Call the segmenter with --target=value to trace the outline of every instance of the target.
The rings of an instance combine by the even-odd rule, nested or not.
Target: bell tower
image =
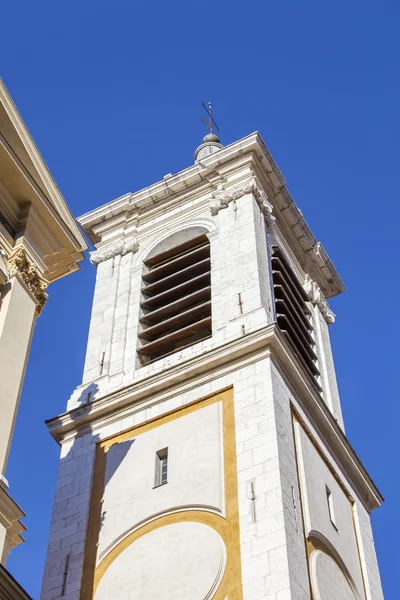
[[[208,134],[196,152],[195,165],[135,193],[129,193],[79,218],[79,222],[96,249],[90,254],[97,275],[82,384],[72,394],[65,413],[48,421],[49,430],[61,446],[61,458],[41,600],[137,600],[378,600],[383,599],[369,515],[383,499],[345,436],[328,329],[335,319],[327,300],[345,289],[323,246],[317,242],[289,193],[283,177],[257,132],[223,148],[215,134]]]

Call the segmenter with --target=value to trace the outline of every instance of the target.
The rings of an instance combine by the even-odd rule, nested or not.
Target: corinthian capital
[[[304,289],[309,299],[314,305],[318,306],[327,323],[331,324],[335,322],[335,315],[329,306],[320,288],[316,282],[315,283],[307,273],[303,285]]]
[[[23,247],[19,246],[12,251],[7,260],[9,277],[18,276],[26,286],[36,299],[37,305],[36,311],[38,316],[40,314],[49,296],[45,293],[48,283],[39,275],[37,267],[30,262]]]
[[[240,198],[246,194],[253,193],[254,196],[268,224],[272,223],[276,220],[272,213],[273,207],[269,201],[267,195],[255,177],[246,182],[238,186],[233,186],[227,189],[220,185],[218,186],[217,191],[212,193],[212,198],[210,202],[210,207],[212,215],[217,215],[220,210],[228,207],[229,203]]]
[[[128,238],[123,238],[105,247],[90,253],[90,260],[92,264],[97,265],[102,262],[114,257],[118,255],[124,255],[130,252],[136,252],[139,247],[138,241],[136,235],[134,235]]]

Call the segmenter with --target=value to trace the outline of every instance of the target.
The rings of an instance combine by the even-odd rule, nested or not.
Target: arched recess
[[[100,565],[107,556],[123,543],[126,538],[133,539],[137,532],[146,526],[152,528],[150,524],[155,522],[162,523],[161,519],[168,518],[172,515],[178,515],[184,513],[184,520],[188,520],[189,514],[209,513],[223,519],[224,516],[219,509],[212,506],[189,504],[188,505],[173,507],[168,510],[153,514],[144,520],[131,526],[121,534],[99,554],[98,559]],[[175,523],[175,517],[171,520]]]
[[[163,516],[139,528],[126,537],[103,558],[96,568],[93,589],[93,597],[96,598],[96,592],[102,579],[115,561],[128,549],[137,542],[149,534],[172,525],[193,524],[200,524],[214,534],[220,541],[220,547],[222,551],[221,558],[216,574],[215,580],[211,589],[212,593],[205,598],[211,597],[215,600],[224,600],[231,591],[233,600],[241,598],[240,593],[233,595],[236,582],[234,575],[234,565],[228,556],[232,551],[229,541],[228,526],[224,518],[214,514],[201,511],[185,511]]]
[[[315,565],[316,554],[313,553],[319,552],[329,556],[335,563],[347,582],[354,596],[355,600],[363,600],[352,577],[344,562],[341,558],[339,554],[331,543],[323,534],[316,530],[312,530],[307,538],[307,542],[309,547],[310,565],[311,577],[314,593],[316,596],[314,588],[317,584],[315,573],[312,572]],[[321,600],[318,597],[317,600]]]
[[[93,600],[96,589],[110,566],[129,548],[148,535],[163,527],[191,523],[200,524],[212,529],[222,539],[221,548],[226,554],[221,564],[221,580],[217,579],[212,591],[204,600],[243,600],[240,552],[240,544],[236,450],[233,388],[225,390],[200,399],[195,403],[177,408],[171,412],[160,415],[102,441],[97,444],[93,478],[93,486],[81,589],[80,600]],[[160,512],[157,519],[147,518],[130,531],[126,531],[116,544],[110,545],[105,553],[98,557],[98,553],[102,523],[102,514],[105,509],[103,502],[107,455],[110,448],[147,432],[156,427],[162,426],[214,404],[220,404],[222,411],[223,450],[222,465],[224,501],[216,511],[216,506],[201,505],[178,505],[173,508],[173,512]],[[107,600],[111,597],[127,599],[128,595],[124,593],[120,595],[106,595]],[[125,554],[129,562],[129,554]],[[141,544],[135,548],[142,548]]]
[[[166,230],[152,238],[150,242],[145,242],[140,244],[138,252],[135,253],[132,266],[133,268],[137,267],[151,255],[153,254],[153,250],[159,245],[178,232],[183,232],[189,230],[197,230],[208,235],[217,230],[217,225],[213,220],[205,217],[200,217],[185,221],[181,223],[169,226]]]
[[[191,239],[199,236],[203,234],[207,234],[208,230],[203,226],[190,226],[171,233],[160,241],[148,251],[145,260],[147,260],[159,254],[166,252],[176,246],[178,246]]]
[[[208,234],[211,228],[207,220],[200,219],[184,223],[169,230],[168,234],[157,239],[143,252],[141,259],[143,267],[142,276],[139,324],[139,343],[137,351],[140,363],[143,365],[183,349],[210,337],[212,333],[211,310],[211,255]]]

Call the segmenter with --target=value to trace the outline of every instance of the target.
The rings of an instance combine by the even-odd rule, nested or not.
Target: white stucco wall
[[[353,520],[353,511],[351,503],[329,469],[306,433],[299,423],[295,423],[296,439],[299,462],[299,468],[306,535],[320,535],[332,545],[347,569],[355,585],[360,598],[365,598],[359,555]],[[326,487],[330,490],[336,528],[331,521],[328,506]]]
[[[224,510],[223,458],[222,439],[221,403],[216,403],[140,434],[127,441],[111,446],[107,453],[105,481],[102,509],[102,524],[99,537],[98,556],[99,561],[115,541],[120,539],[139,525],[157,516],[179,509],[202,509],[214,510],[223,514]],[[155,463],[156,451],[168,448],[168,484],[154,488]]]
[[[293,600],[310,600],[310,596],[292,425],[291,402],[302,412],[301,408],[279,372],[268,358],[255,358],[246,364],[239,364],[224,373],[213,371],[202,383],[186,382],[181,388],[148,400],[140,405],[132,405],[111,422],[100,423],[93,431],[63,444],[41,600],[54,600],[62,587],[66,556],[70,555],[70,567],[64,596],[66,600],[78,600],[82,574],[84,543],[86,534],[95,442],[179,408],[197,399],[233,385],[234,395],[240,537],[243,591],[244,600],[274,600],[282,598]],[[367,591],[367,600],[381,600],[382,594],[368,515],[357,499],[356,506],[357,533]],[[251,484],[255,493],[255,501],[251,501]],[[339,477],[343,479],[340,469],[333,463]],[[160,441],[160,449],[166,445]],[[154,462],[150,470],[154,474]]]
[[[212,373],[206,382],[199,384],[187,384],[182,391],[172,392],[161,401],[150,400],[140,406],[133,406],[122,416],[111,423],[99,425],[94,431],[63,445],[41,600],[52,600],[61,593],[66,556],[70,554],[71,568],[68,575],[65,593],[65,600],[78,600],[82,574],[84,542],[88,520],[88,513],[95,442],[178,408],[206,395],[233,385],[234,395],[240,538],[243,592],[243,600],[269,600],[279,593],[281,598],[310,600],[308,595],[298,596],[294,579],[290,577],[289,544],[292,540],[289,536],[285,522],[285,494],[283,490],[275,407],[271,382],[271,367],[269,358],[261,358],[246,365],[238,366],[225,374]],[[256,522],[253,517],[253,504],[251,500],[251,483],[254,487]],[[299,546],[304,548],[303,533],[299,524]]]
[[[95,595],[95,600],[108,600],[112,598],[124,600],[205,600],[211,597],[218,586],[224,571],[226,555],[224,543],[218,534],[211,528],[199,523],[188,522],[168,525],[151,532],[139,539],[122,552],[107,570],[101,580]]]
[[[328,555],[320,550],[316,550],[311,554],[310,561],[310,574],[315,600],[358,600],[358,596],[354,592],[345,576],[335,561]]]

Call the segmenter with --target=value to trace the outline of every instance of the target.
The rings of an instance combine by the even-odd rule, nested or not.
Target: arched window
[[[211,336],[211,293],[210,248],[209,241],[202,228],[191,228],[174,234],[157,246],[144,262],[144,268],[142,278],[142,300],[140,306],[140,317],[138,357],[143,365],[191,345]]]

